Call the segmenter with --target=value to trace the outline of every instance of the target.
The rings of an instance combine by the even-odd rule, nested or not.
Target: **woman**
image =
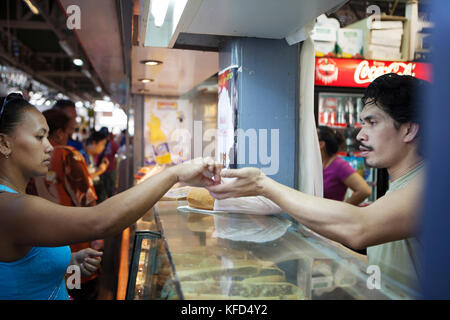
[[[96,159],[104,150],[107,143],[107,135],[100,131],[93,131],[90,136],[86,141],[86,151],[88,155],[88,159],[87,163],[89,172],[93,180],[95,189],[98,197],[97,199],[98,203],[104,201],[107,197],[106,189],[100,177],[105,173],[109,165],[109,160],[104,157],[98,166],[96,164]]]
[[[87,207],[96,205],[96,192],[86,164],[84,158],[80,152],[73,147],[67,145],[70,136],[72,119],[62,110],[53,108],[49,110],[44,111],[43,114],[49,127],[48,139],[53,147],[52,157],[48,172],[45,176],[41,176],[33,179],[28,188],[27,193],[39,196],[55,203],[67,206]],[[98,271],[88,277],[81,278],[81,288],[69,290],[70,296],[75,299],[95,299],[98,291]],[[91,248],[97,250],[103,250],[103,240],[95,240],[95,241],[76,244],[71,245],[71,252],[74,253],[87,248]]]
[[[318,131],[319,144],[322,158],[323,172],[324,199],[325,198],[341,201],[344,201],[347,188],[349,188],[353,191],[351,196],[347,199],[345,201],[350,204],[357,205],[364,201],[371,193],[370,188],[364,179],[344,160],[337,155],[339,148],[344,143],[344,137],[338,132],[333,131],[331,128],[323,126],[319,126]]]
[[[47,174],[53,148],[48,139],[49,128],[43,115],[20,95],[11,94],[1,101],[0,116],[0,293],[0,299],[69,299],[64,281],[66,269],[71,262],[70,244],[85,242],[109,237],[116,234],[133,223],[143,215],[178,181],[200,185],[213,182],[212,176],[218,171],[212,162],[198,159],[169,168],[138,185],[109,199],[94,207],[69,207],[59,205],[42,198],[26,194],[26,187],[30,178]],[[75,263],[81,263],[79,259],[73,259]]]

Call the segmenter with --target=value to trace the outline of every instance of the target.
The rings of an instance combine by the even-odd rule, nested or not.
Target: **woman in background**
[[[328,127],[324,126],[319,126],[318,131],[319,144],[322,158],[323,172],[324,198],[341,201],[345,201],[350,204],[357,205],[364,201],[371,194],[371,190],[366,182],[348,163],[337,155],[339,148],[344,142],[344,137],[339,132],[335,131]],[[349,188],[353,191],[351,196],[345,200],[347,188]]]

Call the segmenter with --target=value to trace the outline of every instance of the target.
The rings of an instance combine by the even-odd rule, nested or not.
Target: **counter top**
[[[162,299],[412,299],[416,296],[413,291],[382,275],[380,277],[381,289],[369,289],[372,274],[367,273],[368,264],[365,257],[343,246],[318,235],[285,215],[266,216],[230,213],[212,214],[178,211],[178,207],[187,205],[186,201],[159,201],[151,212],[138,222],[137,229],[160,230],[165,254],[158,258],[158,266],[165,266],[170,269],[170,276],[161,289]]]

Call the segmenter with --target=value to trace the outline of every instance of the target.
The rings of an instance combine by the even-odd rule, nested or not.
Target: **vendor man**
[[[361,113],[362,128],[357,137],[362,153],[368,165],[379,168],[387,168],[390,176],[390,184],[388,192],[368,207],[358,207],[342,202],[312,196],[280,184],[266,176],[258,168],[245,168],[233,170],[222,170],[221,177],[236,178],[232,183],[208,186],[208,190],[217,199],[248,196],[262,195],[272,200],[298,221],[312,230],[326,237],[356,249],[367,248],[369,264],[378,266],[382,273],[410,287],[416,286],[419,269],[418,260],[419,244],[415,236],[417,230],[424,172],[424,162],[418,151],[419,145],[419,126],[415,106],[417,99],[416,95],[427,83],[411,76],[402,76],[390,73],[379,77],[370,84],[363,99],[364,107]]]

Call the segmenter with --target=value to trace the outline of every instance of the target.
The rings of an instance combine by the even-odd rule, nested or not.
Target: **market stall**
[[[134,237],[126,299],[146,300],[151,299],[187,299],[191,300],[236,299],[375,299],[412,299],[417,295],[414,291],[382,275],[377,276],[367,264],[364,256],[320,236],[282,215],[265,216],[228,213],[212,213],[208,214],[189,211],[182,211],[187,201],[161,201],[137,223]]]

